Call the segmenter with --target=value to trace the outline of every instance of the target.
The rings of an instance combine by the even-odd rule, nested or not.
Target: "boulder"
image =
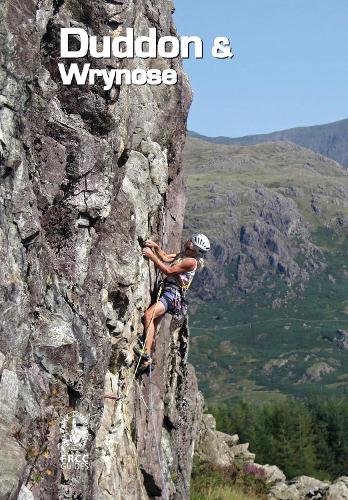
[[[234,443],[238,442],[238,435],[231,436],[218,431],[216,431],[216,421],[212,414],[203,414],[199,431],[199,437],[195,449],[196,456],[201,460],[215,465],[224,466],[229,466],[233,461],[235,456],[234,451]]]
[[[289,485],[284,482],[277,482],[271,489],[268,496],[269,499],[280,500],[300,500],[300,495],[295,485]]]
[[[314,478],[303,475],[304,476],[298,476],[287,482],[291,486],[295,486],[299,493],[301,498],[305,498],[307,495],[314,496],[318,494],[322,494],[329,488],[330,484],[329,482],[324,482]]]
[[[348,500],[348,477],[344,476],[342,476],[333,482],[329,487],[325,494],[324,499],[327,500]]]
[[[266,482],[270,484],[281,482],[285,482],[286,478],[285,474],[281,471],[281,469],[274,465],[260,465],[256,463],[254,465],[258,467],[264,471]]]

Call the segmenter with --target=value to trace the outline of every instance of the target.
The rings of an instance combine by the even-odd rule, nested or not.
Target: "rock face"
[[[340,499],[344,500],[348,499],[348,477],[344,476],[342,476],[331,484],[326,493],[326,500],[336,500]]]
[[[231,436],[216,430],[216,425],[215,418],[209,414],[204,414],[201,419],[199,438],[195,451],[198,458],[206,462],[216,464],[220,466],[227,466],[232,462],[235,456],[233,449],[238,442],[239,438],[237,435]]]
[[[121,64],[128,68],[153,64],[162,68],[173,67],[179,72],[179,83],[175,86],[120,86],[106,92],[100,85],[63,87],[58,72],[60,27],[84,27],[91,34],[115,36],[134,26],[136,36],[147,34],[148,27],[156,27],[161,35],[176,35],[171,16],[173,3],[165,0],[150,1],[52,0],[18,2],[3,0],[0,15],[1,66],[0,75],[1,100],[0,117],[1,188],[0,236],[1,270],[0,411],[1,441],[0,467],[1,473],[0,498],[44,499],[67,498],[102,499],[163,497],[187,499],[193,446],[201,405],[193,369],[186,363],[188,335],[187,324],[177,328],[164,324],[158,337],[155,355],[157,366],[151,378],[135,379],[127,366],[133,342],[142,330],[141,316],[149,301],[155,278],[153,268],[142,258],[141,243],[148,237],[163,239],[163,244],[176,252],[180,238],[184,207],[180,162],[191,92],[179,62],[159,60],[149,62],[128,60]],[[76,461],[81,444],[87,466],[62,467],[64,446],[75,444],[70,456]],[[96,67],[106,67],[106,60],[92,60]],[[116,399],[103,400],[104,391],[113,393]],[[120,61],[110,60],[107,67],[121,67]]]

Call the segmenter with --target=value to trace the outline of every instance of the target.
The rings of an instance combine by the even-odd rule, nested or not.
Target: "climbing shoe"
[[[136,376],[138,377],[144,375],[142,374],[146,374],[148,375],[154,371],[155,366],[151,358],[149,359],[151,360],[144,362],[146,363],[141,363],[136,371]]]
[[[136,376],[140,376],[145,373],[149,373],[150,366],[151,366],[151,370],[152,372],[154,370],[154,366],[153,361],[151,357],[151,355],[146,352],[140,339],[139,339],[138,343],[133,347],[133,350],[135,354],[138,358],[138,363],[136,363],[136,367],[135,372],[136,372]]]
[[[151,357],[150,354],[147,353],[144,348],[139,341],[139,343],[134,346],[133,349],[133,350],[137,357],[142,359],[142,363],[144,361],[151,361]]]

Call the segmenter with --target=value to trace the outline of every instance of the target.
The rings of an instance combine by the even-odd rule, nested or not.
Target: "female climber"
[[[160,271],[166,276],[163,282],[159,300],[153,304],[145,311],[143,319],[144,331],[144,346],[141,342],[134,347],[134,352],[142,360],[142,369],[152,364],[151,351],[157,326],[159,322],[166,312],[168,312],[178,318],[186,314],[187,309],[187,305],[185,301],[185,293],[191,283],[196,271],[197,267],[203,261],[198,257],[205,254],[210,248],[210,243],[207,237],[203,234],[194,234],[184,245],[184,250],[178,254],[168,254],[164,252],[158,244],[151,240],[146,240],[143,255],[151,260]]]

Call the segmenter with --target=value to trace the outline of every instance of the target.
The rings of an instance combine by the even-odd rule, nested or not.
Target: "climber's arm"
[[[151,240],[147,240],[145,243],[145,246],[153,249],[158,257],[164,262],[168,262],[168,263],[172,262],[175,258],[177,254],[168,254],[162,250],[159,244]]]
[[[149,248],[143,248],[143,255],[147,257],[154,262],[155,266],[163,273],[167,276],[171,276],[177,274],[194,270],[196,265],[196,260],[192,258],[188,258],[172,266],[167,265]]]

